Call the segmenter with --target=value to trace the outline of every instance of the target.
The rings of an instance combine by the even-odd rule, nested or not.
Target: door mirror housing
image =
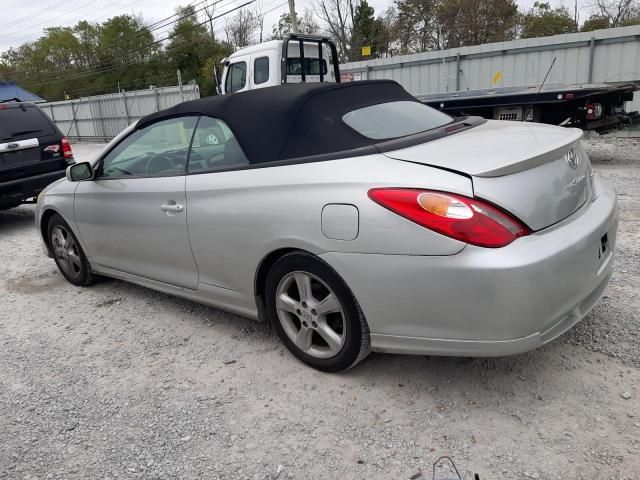
[[[93,176],[93,170],[91,164],[88,162],[82,162],[69,166],[66,170],[66,179],[70,182],[74,182],[91,179]]]

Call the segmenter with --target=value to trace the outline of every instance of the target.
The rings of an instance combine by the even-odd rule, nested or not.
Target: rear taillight
[[[595,120],[601,118],[603,110],[601,103],[590,103],[586,105],[586,114],[585,118],[588,120]]]
[[[464,242],[483,247],[494,248],[506,246],[518,238],[530,234],[531,230],[516,218],[496,207],[484,201],[455,194],[436,191],[400,188],[380,188],[369,190],[368,194],[370,198],[382,206],[401,216],[433,231]]]
[[[73,159],[73,155],[71,145],[67,138],[63,137],[61,141],[61,143],[63,154],[64,159]]]

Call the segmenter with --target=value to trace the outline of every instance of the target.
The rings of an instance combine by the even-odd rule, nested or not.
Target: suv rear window
[[[412,101],[397,101],[378,104],[354,110],[343,115],[342,120],[350,127],[365,137],[376,140],[392,139],[406,136],[426,131],[448,124],[453,120],[450,116],[421,103]]]
[[[24,108],[12,106],[3,108],[0,105],[0,142],[15,141],[32,138],[46,136],[55,134],[56,132],[50,120],[37,108],[33,106],[25,106]]]

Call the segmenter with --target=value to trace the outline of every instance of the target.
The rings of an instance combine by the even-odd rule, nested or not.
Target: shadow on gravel
[[[16,231],[23,230],[34,227],[34,213],[32,207],[23,206],[7,210],[0,210],[0,237],[6,234],[10,234]]]
[[[494,385],[497,379],[500,385],[496,388],[511,391],[514,384],[526,381],[536,383],[538,379],[544,378],[547,383],[550,379],[548,365],[557,362],[557,350],[563,349],[563,341],[560,341],[527,353],[505,357],[488,358],[478,357],[411,356],[384,354],[373,354],[361,364],[348,371],[346,375],[366,378],[395,387],[403,387],[412,384],[424,384],[428,386],[449,385],[458,387],[461,391],[472,390],[479,384]]]
[[[536,384],[540,378],[553,383],[552,363],[567,362],[565,341],[562,337],[548,345],[525,354],[496,358],[449,357],[435,356],[399,355],[373,353],[359,365],[345,372],[335,374],[362,382],[383,385],[392,388],[420,384],[421,391],[433,385],[450,385],[461,391],[472,390],[480,384],[509,396],[518,385],[526,381]],[[247,346],[257,352],[281,351],[285,348],[267,324],[224,312],[215,308],[118,280],[106,279],[101,284],[90,287],[94,294],[93,307],[109,315],[109,311],[117,312],[121,304],[139,300],[153,306],[158,310],[181,319],[184,325],[199,332],[206,343],[208,336],[212,341],[231,340],[241,342],[240,350]],[[279,360],[277,369],[290,372],[293,367],[299,375],[314,374],[314,370],[304,365],[287,352],[284,356],[288,365]],[[253,365],[252,359],[242,357],[248,354],[236,352],[230,356],[236,356],[249,366]],[[149,326],[140,321],[137,325],[140,334]]]
[[[56,273],[52,274],[48,273],[29,272],[22,274],[17,277],[7,279],[5,282],[5,287],[9,293],[17,293],[26,295],[37,294],[49,291],[58,286],[66,285],[65,280],[61,274]]]

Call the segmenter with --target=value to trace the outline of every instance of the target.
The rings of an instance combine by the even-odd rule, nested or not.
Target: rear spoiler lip
[[[584,133],[581,129],[575,128],[566,129],[568,134],[563,140],[558,142],[554,145],[549,145],[541,151],[533,152],[525,158],[516,162],[472,174],[475,177],[495,177],[504,176],[516,173],[543,165],[557,159],[566,154],[570,147],[581,139]]]
[[[484,170],[463,169],[455,168],[439,163],[431,163],[427,161],[416,161],[409,158],[403,158],[394,151],[412,146],[419,142],[414,142],[403,145],[403,139],[399,139],[392,142],[385,142],[390,145],[382,144],[377,145],[379,152],[392,159],[412,163],[419,164],[452,172],[471,178],[487,178],[504,176],[516,173],[548,163],[557,159],[563,155],[583,137],[583,131],[576,128],[569,128],[557,127],[562,129],[566,134],[563,138],[536,151],[534,150],[516,161],[501,165],[493,166]],[[454,131],[453,134],[459,134],[464,135],[471,127],[480,125],[489,121],[479,117],[466,117],[460,121],[470,124],[466,128]],[[437,135],[418,143],[425,143],[448,135]],[[439,129],[425,133],[434,135]],[[452,127],[451,123],[445,127]],[[380,148],[382,146],[387,148]]]

